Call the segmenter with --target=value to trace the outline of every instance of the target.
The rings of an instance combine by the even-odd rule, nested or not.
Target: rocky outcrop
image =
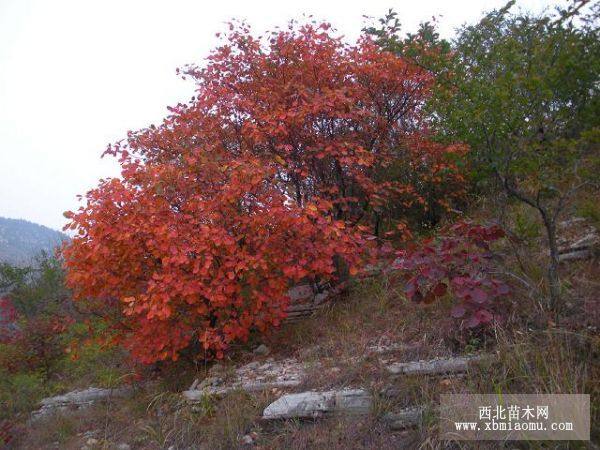
[[[416,407],[408,408],[395,412],[385,413],[382,419],[392,430],[402,430],[421,425],[424,408],[419,406]]]
[[[285,395],[269,405],[263,412],[263,419],[268,420],[297,418],[301,419],[318,418],[337,413],[350,414],[367,414],[370,412],[373,400],[371,394],[362,389],[343,389],[345,390],[320,392],[305,392]]]
[[[290,388],[300,385],[305,375],[304,367],[298,360],[290,358],[279,361],[269,359],[264,362],[254,361],[237,369],[231,378],[218,371],[212,371],[210,376],[201,382],[196,382],[182,395],[189,401],[193,402],[198,401],[207,395],[221,396],[236,390],[241,390],[252,392],[277,388]]]
[[[371,412],[374,400],[372,395],[364,389],[345,389],[322,392],[311,391],[284,395],[266,407],[262,416],[263,420],[300,419],[312,419],[321,418],[338,414],[349,415],[365,415]],[[421,425],[424,407],[418,406],[384,414],[381,419],[392,429],[399,430]]]
[[[237,390],[243,390],[247,392],[255,392],[276,389],[287,389],[299,386],[306,378],[306,365],[294,358],[289,358],[277,361],[272,358],[262,361],[254,361],[238,368],[231,374],[227,374],[222,366],[216,364],[209,372],[209,376],[202,380],[195,380],[188,390],[183,392],[184,398],[192,403],[200,401],[204,396],[222,396]],[[416,348],[412,346],[392,343],[387,345],[381,343],[375,343],[366,347],[363,359],[375,355],[380,355],[395,351]],[[346,362],[357,363],[361,358],[356,357]]]
[[[588,223],[584,218],[575,217],[563,222],[559,223],[558,256],[559,262],[567,262],[575,260],[587,259],[594,256],[594,249],[600,245],[600,237],[596,228]]]
[[[332,298],[341,293],[346,287],[346,283],[341,283],[335,286],[328,285],[326,286],[320,286],[309,284],[296,285],[288,290],[288,295],[290,299],[290,304],[287,310],[286,322],[293,322],[312,315],[325,307]]]
[[[418,361],[390,363],[386,365],[386,369],[392,374],[397,376],[402,375],[437,375],[455,373],[466,372],[471,364],[484,361],[490,358],[488,355],[476,355],[472,356],[465,356]]]
[[[32,421],[60,411],[76,410],[90,405],[98,401],[105,400],[116,397],[123,397],[128,395],[132,392],[130,388],[107,389],[91,387],[84,390],[73,391],[66,394],[42,399],[40,403],[42,408],[32,413]]]
[[[223,374],[224,368],[217,366],[218,370],[211,369],[210,376],[201,382],[195,381],[189,390],[182,393],[187,401],[193,404],[201,401],[207,395],[221,396],[235,390],[242,390],[249,392],[277,389],[294,389],[302,384],[306,376],[306,371],[302,363],[291,358],[278,361],[270,359],[262,363],[255,361],[238,368],[233,377],[227,377]],[[324,391],[308,391],[296,393],[285,393],[267,407],[263,413],[263,420],[293,419],[312,419],[330,416],[335,414],[360,415],[368,414],[372,408],[374,397],[368,390],[361,388],[344,389]],[[492,355],[473,355],[404,362],[380,360],[384,368],[393,376],[426,376],[449,375],[458,376],[462,373],[467,372],[472,365],[493,359]],[[420,405],[386,414],[381,418],[392,429],[402,429],[419,425],[424,407]],[[376,345],[367,346],[365,356],[382,355],[396,350],[415,347],[400,344]],[[393,385],[378,391],[378,397],[394,398],[402,392]],[[352,361],[359,360],[356,356]]]

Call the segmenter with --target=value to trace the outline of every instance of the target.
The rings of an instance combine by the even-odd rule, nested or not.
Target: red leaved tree
[[[223,44],[212,53],[205,67],[188,66],[183,72],[197,83],[197,94],[189,103],[176,105],[161,125],[130,133],[127,139],[109,147],[105,153],[119,157],[123,178],[106,180],[86,195],[87,204],[75,213],[67,213],[76,236],[64,251],[69,283],[78,298],[90,297],[121,305],[123,339],[136,357],[147,362],[177,357],[184,348],[204,348],[204,355],[220,357],[232,342],[246,339],[253,328],[262,331],[279,324],[285,313],[289,284],[303,279],[332,280],[343,266],[354,273],[366,252],[366,232],[378,228],[382,220],[431,203],[428,193],[434,192],[442,206],[460,193],[462,178],[451,161],[451,155],[465,151],[459,146],[444,146],[427,141],[421,111],[433,80],[430,74],[395,55],[382,51],[366,37],[351,47],[331,35],[328,25],[307,25],[273,33],[266,39],[255,38],[244,25],[231,28]]]

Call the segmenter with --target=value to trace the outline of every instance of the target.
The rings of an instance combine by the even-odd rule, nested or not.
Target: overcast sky
[[[216,42],[215,33],[224,29],[224,23],[232,18],[245,19],[258,33],[308,13],[329,21],[349,39],[355,38],[365,23],[364,15],[380,18],[391,6],[397,10],[406,30],[414,30],[420,22],[439,15],[442,35],[449,38],[459,24],[475,21],[483,11],[504,5],[505,0],[359,0],[240,1],[128,0],[0,0],[0,216],[25,219],[58,229],[64,225],[63,211],[79,207],[75,196],[95,186],[99,178],[119,174],[114,160],[100,157],[107,144],[123,138],[128,130],[141,128],[158,121],[166,115],[166,106],[187,100],[193,93],[193,85],[175,76],[175,69],[187,63],[201,62]],[[520,0],[518,4],[527,9],[539,11],[557,2],[544,0]]]

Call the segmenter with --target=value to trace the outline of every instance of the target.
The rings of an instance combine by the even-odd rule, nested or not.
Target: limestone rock
[[[397,412],[391,412],[384,415],[382,419],[393,430],[402,430],[413,427],[418,426],[422,423],[423,408],[419,407],[414,407],[412,408],[407,408]]]
[[[558,257],[559,262],[564,262],[576,260],[585,259],[591,258],[592,252],[588,249],[581,249],[583,250],[578,250],[559,254]]]
[[[260,356],[266,356],[270,353],[270,349],[265,344],[261,344],[255,349],[254,349],[253,353]]]
[[[36,419],[58,411],[63,411],[71,409],[77,409],[88,406],[97,401],[104,400],[114,397],[122,397],[130,394],[131,388],[108,389],[91,387],[84,390],[73,391],[66,394],[42,399],[40,403],[42,408],[32,413],[32,419]]]
[[[429,375],[466,372],[471,364],[475,362],[479,362],[489,358],[489,356],[479,355],[473,356],[463,356],[447,358],[442,358],[422,361],[402,362],[394,363],[387,365],[387,370],[394,375]]]
[[[298,418],[316,418],[337,413],[352,414],[366,414],[370,411],[373,399],[371,395],[366,391],[362,389],[344,389],[344,390],[320,392],[311,392],[313,391],[285,395],[269,405],[263,412],[263,419],[268,420]]]
[[[559,224],[559,230],[557,239],[558,249],[558,256],[559,262],[566,262],[576,260],[592,258],[600,243],[600,237],[595,226],[589,224],[587,220],[583,218],[575,217]]]
[[[236,390],[243,390],[249,392],[255,392],[277,388],[277,389],[296,387],[302,382],[305,372],[303,365],[294,358],[277,361],[269,359],[265,362],[253,361],[237,369],[232,380],[225,381],[218,377],[210,377],[203,382],[197,384],[183,393],[184,398],[191,402],[198,402],[206,395],[222,396]]]

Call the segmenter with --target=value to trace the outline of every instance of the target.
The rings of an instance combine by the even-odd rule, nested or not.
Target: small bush
[[[464,193],[464,180],[457,161],[467,150],[463,144],[444,145],[433,140],[421,110],[435,81],[430,72],[399,56],[381,50],[369,39],[359,39],[356,44],[346,44],[334,35],[328,24],[308,24],[278,31],[268,38],[256,38],[244,25],[232,27],[204,67],[188,66],[182,72],[197,83],[197,95],[188,103],[171,108],[171,115],[160,125],[129,133],[127,139],[110,146],[105,153],[118,158],[123,177],[104,180],[86,195],[86,205],[76,212],[65,212],[75,236],[63,252],[68,270],[68,283],[77,299],[96,298],[112,305],[124,345],[143,363],[177,359],[187,351],[197,357],[222,357],[235,343],[247,341],[252,331],[264,332],[279,325],[286,315],[289,285],[305,280],[328,282],[355,272],[371,255],[368,237],[386,229],[386,223],[408,214],[432,223]]]
[[[577,207],[577,215],[585,218],[589,220],[595,227],[600,229],[600,204],[597,197],[592,197],[581,201]]]
[[[0,372],[0,402],[3,406],[0,409],[0,419],[10,418],[22,413],[26,413],[36,408],[38,401],[48,393],[48,388],[45,379],[44,374],[40,372],[33,372],[13,374]]]
[[[448,229],[436,240],[428,238],[420,244],[399,252],[394,268],[402,271],[406,282],[405,293],[408,298],[415,302],[431,303],[448,295],[452,296],[455,302],[451,313],[453,317],[461,321],[461,325],[471,329],[491,324],[499,318],[496,301],[510,291],[506,284],[492,276],[490,243],[504,236],[503,230],[496,226],[483,226],[465,222],[459,222]]]

